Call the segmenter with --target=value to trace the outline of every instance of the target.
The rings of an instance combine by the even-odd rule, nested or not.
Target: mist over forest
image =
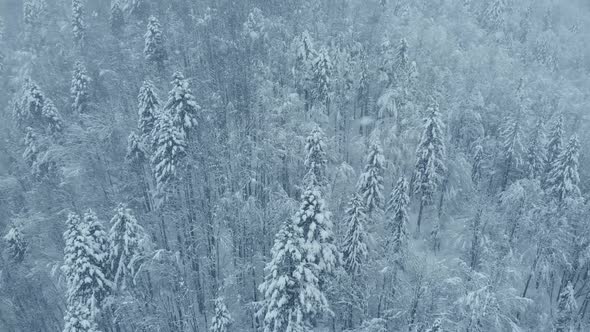
[[[590,3],[586,0],[0,0],[0,332],[383,332],[590,331]]]

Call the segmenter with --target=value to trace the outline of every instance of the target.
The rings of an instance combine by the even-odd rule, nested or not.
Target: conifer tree
[[[230,329],[232,323],[232,319],[228,310],[224,302],[223,297],[219,297],[215,299],[214,310],[214,315],[212,318],[210,329],[210,332],[230,332],[229,327]]]
[[[556,332],[565,332],[574,331],[574,326],[576,322],[578,310],[574,289],[570,281],[567,286],[563,288],[558,298],[557,307],[556,319],[554,327]]]
[[[121,5],[119,0],[113,0],[111,7],[111,15],[110,20],[111,30],[114,36],[119,36],[122,34],[125,22],[124,15]]]
[[[386,234],[387,240],[387,252],[392,255],[393,260],[398,264],[403,265],[406,260],[408,249],[408,243],[409,239],[407,226],[408,224],[409,217],[407,209],[409,204],[408,183],[406,179],[402,176],[398,180],[389,200],[387,206],[386,214],[387,214]]]
[[[100,332],[98,328],[97,324],[90,310],[87,305],[78,301],[76,301],[67,305],[66,312],[64,319],[64,327],[63,332]]]
[[[306,140],[305,151],[306,149],[305,165],[308,170],[304,178],[304,183],[308,186],[313,187],[324,188],[328,185],[327,170],[327,158],[326,151],[325,136],[321,128],[319,126],[314,128]]]
[[[435,193],[443,175],[446,171],[446,167],[444,163],[445,157],[445,147],[443,135],[443,127],[438,110],[438,105],[435,103],[428,108],[424,122],[424,127],[421,139],[416,151],[416,162],[411,183],[411,191],[420,197],[420,206],[417,223],[417,232],[420,232],[420,226],[424,207],[432,202],[433,196]]]
[[[339,254],[333,242],[333,235],[332,228],[331,213],[327,210],[325,202],[317,188],[309,188],[302,194],[302,202],[298,211],[295,215],[296,226],[302,229],[303,237],[304,261],[313,264],[317,265],[319,277],[322,282],[332,274],[339,261]]]
[[[271,259],[265,269],[267,273],[263,283],[258,287],[264,298],[261,309],[257,314],[263,318],[264,332],[273,332],[277,331],[296,332],[309,331],[313,320],[323,311],[327,309],[328,305],[326,298],[319,285],[320,281],[318,277],[319,270],[317,265],[309,262],[305,259],[306,253],[303,230],[296,225],[297,217],[286,222],[276,236],[271,252]]]
[[[331,97],[331,79],[333,68],[331,60],[327,50],[323,47],[318,53],[312,64],[312,70],[314,85],[313,92],[315,101],[322,103],[325,108],[329,116],[329,105]]]
[[[198,112],[201,108],[196,102],[191,90],[189,87],[188,82],[180,72],[175,72],[173,76],[172,86],[173,86],[168,95],[168,100],[163,109],[171,114],[174,125],[181,130],[186,138],[190,137],[191,130],[197,125]]]
[[[382,210],[382,206],[384,201],[383,190],[383,182],[384,164],[385,162],[381,146],[375,141],[370,146],[367,155],[364,171],[360,176],[357,186],[357,188],[364,202],[367,214],[377,213]]]
[[[527,170],[527,174],[530,179],[540,178],[543,174],[545,166],[544,133],[544,128],[542,120],[538,120],[536,125],[532,132],[529,140],[526,158]]]
[[[552,172],[555,163],[559,157],[562,153],[563,147],[563,116],[560,114],[554,123],[550,131],[546,151],[546,162],[544,182],[546,184],[547,180]]]
[[[117,289],[125,290],[132,281],[136,271],[134,265],[143,254],[141,246],[141,241],[145,234],[143,229],[138,223],[131,210],[122,205],[118,206],[115,216],[110,220],[111,226],[108,236],[109,248],[110,279]]]
[[[184,132],[174,125],[171,115],[168,110],[159,113],[152,135],[153,145],[152,149],[153,153],[151,157],[151,163],[156,181],[157,190],[159,195],[165,198],[168,187],[176,178],[180,167],[186,155],[186,144]]]
[[[144,56],[147,61],[152,62],[156,64],[159,71],[162,71],[164,67],[164,63],[167,58],[167,53],[165,48],[164,41],[159,20],[154,16],[149,16],[148,22],[147,31],[144,36],[145,40],[144,47]]]
[[[138,166],[143,164],[147,157],[146,155],[145,146],[138,136],[132,131],[128,137],[128,141],[126,159],[130,164]]]
[[[22,262],[28,246],[27,242],[24,239],[20,227],[16,226],[11,226],[8,231],[4,238],[7,244],[7,248],[8,254],[11,260],[17,263]]]
[[[141,139],[146,146],[150,146],[150,136],[155,124],[160,104],[160,102],[157,96],[155,88],[150,80],[146,80],[140,89],[138,97],[139,110],[138,113],[139,116],[138,121],[138,127],[140,131]]]
[[[472,166],[471,176],[473,183],[478,184],[481,179],[482,176],[483,166],[484,155],[483,148],[480,144],[477,144],[474,149],[473,163]]]
[[[47,124],[46,125],[46,130],[49,134],[56,135],[61,133],[63,129],[63,123],[56,108],[51,99],[46,98],[42,110],[42,114],[43,118]]]
[[[549,189],[554,198],[561,202],[568,198],[576,198],[580,196],[579,182],[578,163],[580,145],[577,137],[573,136],[569,141],[567,146],[554,163],[547,182],[548,182]]]
[[[72,24],[74,40],[75,44],[79,47],[83,47],[85,42],[86,34],[86,26],[84,20],[84,5],[82,0],[72,0]]]
[[[79,291],[85,292],[90,300],[92,310],[100,310],[103,301],[108,295],[112,286],[108,279],[109,271],[108,260],[109,250],[109,246],[107,234],[102,224],[93,211],[89,209],[84,215],[83,219],[83,223],[87,228],[87,237],[85,241],[85,245],[88,249],[88,266],[80,266],[83,269],[79,275],[84,278],[80,278]]]
[[[502,141],[503,152],[505,159],[505,167],[502,185],[502,190],[505,190],[509,181],[511,172],[521,164],[521,156],[523,149],[521,138],[522,137],[519,119],[509,118],[506,123],[502,131],[502,135],[503,143]]]
[[[86,71],[85,67],[81,61],[76,61],[74,68],[70,91],[72,102],[72,108],[74,112],[80,113],[84,113],[87,109],[89,98],[89,85],[90,79]]]
[[[366,223],[366,217],[364,209],[364,204],[362,198],[357,194],[353,194],[347,210],[345,219],[347,230],[347,232],[342,245],[343,264],[346,269],[351,275],[355,276],[361,273],[361,267],[368,254],[367,243],[366,245],[367,235],[364,228],[364,224]]]
[[[293,71],[297,87],[299,93],[303,95],[306,101],[306,107],[310,107],[307,104],[309,97],[309,92],[312,75],[312,63],[316,56],[316,52],[313,46],[313,41],[307,30],[304,30],[301,35],[294,38],[293,42],[293,46],[295,54],[295,61]]]
[[[45,97],[38,85],[29,78],[25,78],[20,95],[15,98],[13,108],[13,116],[18,126],[25,129],[28,126],[34,126],[38,124],[43,112],[43,108],[45,104]]]

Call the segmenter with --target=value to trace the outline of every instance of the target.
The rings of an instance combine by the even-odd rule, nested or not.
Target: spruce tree
[[[140,89],[138,97],[139,110],[138,111],[139,118],[138,119],[138,128],[140,132],[142,142],[147,146],[151,145],[150,136],[155,125],[156,120],[160,103],[156,93],[156,91],[151,81],[146,80]]]
[[[445,160],[445,147],[443,135],[443,127],[438,110],[438,105],[435,103],[428,108],[424,122],[424,127],[420,142],[416,151],[416,162],[411,183],[412,192],[419,196],[420,205],[417,223],[417,232],[420,233],[420,226],[424,207],[432,202],[433,197],[442,178],[446,171]]]
[[[302,229],[303,237],[304,261],[316,265],[318,269],[319,276],[322,282],[330,276],[339,262],[339,254],[333,242],[333,235],[332,228],[331,213],[327,210],[325,202],[317,188],[309,188],[302,194],[302,202],[298,211],[295,215],[296,226]]]
[[[79,113],[84,113],[87,109],[89,98],[89,85],[90,79],[86,72],[86,68],[80,60],[75,63],[74,70],[71,85],[70,91],[72,102],[72,111]]]
[[[173,122],[172,117],[168,110],[159,113],[155,126],[152,133],[152,138],[153,144],[152,149],[153,153],[151,157],[151,163],[156,182],[156,186],[158,193],[162,198],[166,198],[166,193],[169,185],[173,183],[176,178],[185,156],[187,147],[184,132],[175,126]]]
[[[4,237],[7,245],[7,251],[10,259],[15,262],[18,263],[22,262],[28,246],[27,242],[24,239],[20,227],[15,225],[10,227],[7,233]]]
[[[165,47],[160,24],[159,20],[153,16],[149,16],[148,22],[147,31],[144,36],[145,40],[144,47],[144,56],[147,61],[152,62],[156,64],[159,71],[162,71],[164,67],[164,63],[167,58],[167,53]]]
[[[577,137],[573,136],[569,141],[567,146],[554,163],[547,182],[548,182],[549,190],[552,195],[557,201],[562,202],[568,198],[576,198],[580,196],[579,181],[578,164],[580,144]]]
[[[110,279],[117,289],[125,290],[132,281],[136,271],[134,264],[142,257],[143,253],[141,245],[142,240],[145,235],[143,229],[138,223],[131,210],[122,205],[118,206],[115,216],[110,220],[111,226],[108,236],[109,248],[109,255],[108,259],[110,266]]]
[[[471,177],[474,184],[478,184],[480,181],[482,177],[483,166],[484,156],[483,147],[479,144],[477,144],[474,149],[473,158],[472,168],[471,173]]]
[[[570,281],[567,286],[563,288],[558,298],[557,307],[556,319],[554,327],[556,332],[567,332],[574,331],[574,327],[577,320],[578,307],[576,302],[574,289]]]
[[[135,133],[136,132],[131,132],[128,138],[128,143],[127,147],[126,160],[132,165],[138,166],[143,164],[146,160],[147,154],[145,150],[145,146],[142,141]]]
[[[386,213],[387,217],[386,230],[387,230],[386,237],[386,251],[391,255],[394,262],[403,266],[407,258],[409,237],[408,234],[408,225],[409,215],[407,210],[409,205],[408,184],[407,180],[403,176],[399,178],[388,202]]]
[[[316,52],[313,46],[313,41],[307,30],[304,30],[301,35],[294,38],[293,45],[295,56],[293,72],[297,88],[300,95],[302,94],[306,102],[306,111],[309,107],[308,103],[310,96],[310,85],[312,77],[312,63],[316,56]]]
[[[529,178],[534,179],[540,178],[543,174],[545,166],[544,131],[543,120],[538,120],[536,125],[532,132],[528,143],[528,147],[526,157],[527,174]]]
[[[63,332],[100,332],[97,325],[96,321],[87,305],[78,301],[67,304],[66,312],[64,319],[64,327]]]
[[[366,222],[366,218],[363,200],[358,194],[353,194],[347,210],[346,211],[345,221],[347,229],[347,232],[342,245],[343,264],[346,269],[351,275],[355,276],[361,273],[361,267],[368,254],[367,243],[366,245],[367,235],[364,228]]]
[[[25,128],[28,126],[35,126],[39,124],[39,120],[42,116],[45,103],[45,96],[37,84],[29,78],[25,78],[19,95],[15,98],[13,106],[13,116],[17,124],[21,128]]]
[[[42,109],[42,114],[44,121],[46,124],[46,130],[49,134],[56,135],[60,134],[63,130],[63,123],[55,106],[51,99],[46,98]]]
[[[331,97],[331,79],[333,68],[331,60],[327,50],[323,47],[318,53],[312,63],[312,71],[314,84],[313,93],[315,101],[322,103],[329,115],[329,104]]]
[[[324,188],[328,185],[327,170],[327,158],[326,151],[325,136],[321,128],[319,126],[314,128],[310,134],[306,139],[306,146],[305,144],[306,155],[304,163],[308,170],[304,178],[304,184],[311,187]]]
[[[224,302],[223,297],[219,297],[215,299],[214,310],[214,315],[212,318],[210,329],[210,332],[229,332],[232,323],[232,319],[228,310]]]
[[[84,20],[84,5],[82,0],[72,0],[72,23],[73,35],[75,44],[79,47],[83,47],[85,42],[86,34],[86,26]]]
[[[546,151],[546,161],[544,183],[547,184],[547,180],[552,172],[556,161],[562,153],[563,147],[563,116],[560,114],[554,123],[550,131]]]
[[[521,138],[522,136],[519,120],[520,119],[508,118],[502,132],[502,137],[503,141],[502,143],[503,153],[505,158],[504,173],[502,185],[502,190],[505,190],[509,181],[512,170],[522,163],[521,157],[523,149]]]
[[[363,200],[367,213],[372,215],[381,211],[384,200],[383,191],[383,182],[384,164],[385,162],[381,146],[375,141],[370,146],[367,155],[364,171],[360,176],[357,186],[357,188]]]
[[[191,90],[189,87],[188,82],[180,72],[175,72],[173,75],[172,88],[168,95],[168,99],[163,109],[171,114],[174,125],[182,131],[186,138],[190,138],[191,131],[197,124],[198,113],[201,108],[196,102]]]
[[[259,289],[263,296],[262,307],[258,313],[263,319],[264,332],[273,332],[277,331],[296,332],[309,331],[314,319],[327,309],[328,303],[320,287],[319,270],[317,265],[309,262],[305,259],[306,253],[303,230],[296,225],[297,218],[286,222],[276,236],[274,244],[271,250],[271,260],[267,264],[265,269],[267,273]]]
[[[87,237],[85,241],[85,245],[88,249],[88,261],[89,265],[80,267],[82,268],[79,275],[84,277],[79,285],[79,291],[86,293],[90,301],[92,310],[100,310],[104,299],[108,296],[111,288],[111,284],[108,278],[109,272],[108,260],[109,250],[109,246],[107,234],[102,224],[93,211],[89,209],[84,215],[83,219],[83,223],[87,228]]]

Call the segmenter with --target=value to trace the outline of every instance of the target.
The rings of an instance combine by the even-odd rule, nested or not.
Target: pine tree
[[[131,165],[135,165],[137,166],[142,165],[145,161],[147,157],[146,156],[145,146],[138,136],[132,131],[128,137],[128,141],[126,159]]]
[[[546,154],[546,162],[544,182],[546,184],[547,180],[552,172],[555,163],[559,157],[562,153],[563,147],[563,116],[559,115],[552,127],[550,131],[549,138],[547,143]]]
[[[170,112],[165,110],[159,114],[152,134],[153,142],[151,161],[152,167],[156,181],[157,193],[164,198],[166,197],[166,192],[170,184],[176,179],[178,171],[186,155],[186,144],[184,132],[177,128],[174,124]]]
[[[72,108],[74,112],[80,113],[84,113],[87,109],[89,98],[89,85],[90,79],[86,71],[85,67],[81,61],[77,61],[75,64],[74,69],[70,90],[72,102]]]
[[[86,34],[86,28],[84,20],[84,6],[81,0],[72,0],[72,23],[73,33],[75,44],[79,47],[83,47],[85,42]]]
[[[138,113],[139,116],[138,121],[138,127],[140,131],[142,142],[147,146],[151,145],[150,136],[155,125],[156,120],[160,103],[156,93],[156,91],[151,81],[146,80],[140,89],[138,97],[139,110]]]
[[[398,79],[405,80],[409,72],[410,66],[410,62],[408,56],[408,44],[406,39],[402,38],[399,45],[398,50],[397,57],[397,73]]]
[[[137,260],[141,258],[143,254],[141,246],[141,241],[145,234],[143,229],[138,223],[131,210],[122,205],[118,206],[115,216],[111,220],[111,226],[108,236],[109,248],[110,278],[117,289],[125,290],[127,286],[132,280],[136,271],[134,265]]]
[[[108,280],[109,270],[108,262],[109,246],[107,234],[102,224],[98,219],[92,210],[89,209],[84,215],[82,224],[86,225],[88,234],[86,239],[85,244],[88,249],[88,258],[89,266],[81,266],[86,270],[81,271],[80,276],[84,276],[79,285],[79,290],[88,294],[91,304],[92,310],[100,310],[103,301],[108,295],[110,291],[111,285],[110,281]]]
[[[565,149],[554,163],[547,182],[548,182],[549,189],[554,198],[561,202],[562,202],[568,198],[576,198],[580,196],[579,182],[578,163],[580,144],[577,137],[573,136],[569,141],[567,146]]]
[[[27,242],[24,239],[20,227],[16,226],[11,226],[4,238],[7,244],[7,248],[8,254],[11,260],[17,263],[22,262],[28,246]]]
[[[310,107],[310,97],[311,83],[313,75],[312,70],[312,63],[316,56],[316,52],[313,46],[313,40],[306,29],[301,35],[294,38],[292,45],[295,54],[294,67],[292,69],[298,93],[304,97],[306,111],[308,111]]]
[[[313,89],[313,93],[315,100],[321,103],[326,107],[326,111],[329,113],[329,104],[331,97],[331,79],[333,68],[331,60],[327,50],[323,47],[318,53],[314,60],[313,59],[311,70],[312,70],[314,86]]]
[[[67,304],[66,313],[64,319],[64,327],[63,332],[100,332],[91,311],[86,304],[78,302]]]
[[[47,124],[46,126],[46,130],[49,134],[56,135],[60,134],[63,129],[63,123],[55,106],[51,100],[48,98],[46,98],[42,110],[42,115],[44,119]]]
[[[20,95],[14,100],[13,111],[13,116],[18,126],[25,129],[28,126],[34,126],[38,124],[39,120],[42,116],[45,103],[45,97],[38,85],[29,78],[25,78]]]
[[[570,281],[567,285],[565,288],[564,287],[559,295],[557,306],[557,311],[555,325],[555,332],[569,332],[574,331],[574,325],[577,319],[577,314],[578,310],[575,295],[574,289]]]
[[[420,206],[417,224],[417,232],[420,232],[420,226],[424,207],[432,202],[433,197],[439,184],[446,171],[446,167],[444,163],[445,157],[445,146],[443,136],[443,127],[438,110],[438,105],[435,103],[428,108],[426,117],[424,120],[424,128],[421,139],[416,151],[416,163],[414,169],[414,173],[412,177],[411,186],[413,193],[419,195],[420,202]]]
[[[511,171],[522,163],[521,156],[523,149],[521,138],[522,137],[519,119],[509,118],[506,123],[502,131],[502,135],[503,143],[502,141],[503,152],[505,159],[505,167],[502,185],[502,190],[505,190],[510,178]]]
[[[180,72],[175,72],[173,76],[172,88],[168,95],[168,99],[166,104],[163,109],[172,115],[174,125],[181,130],[186,138],[190,137],[191,130],[197,125],[198,121],[197,122],[198,113],[201,108],[196,102],[191,90],[189,87],[188,82]]]
[[[367,235],[364,228],[364,224],[366,223],[366,217],[364,209],[364,204],[362,199],[358,194],[354,194],[346,211],[346,218],[347,232],[343,242],[342,250],[344,266],[349,273],[354,276],[360,274],[362,265],[364,260],[368,254],[367,243],[366,245]]]
[[[223,297],[219,297],[215,300],[214,311],[214,315],[212,318],[210,329],[211,332],[230,332],[229,327],[230,329],[232,323],[232,319],[228,310],[224,302]]]
[[[322,281],[329,277],[333,272],[339,261],[339,254],[333,242],[333,238],[331,214],[327,209],[324,201],[319,190],[312,188],[306,190],[302,196],[302,202],[298,211],[295,215],[296,226],[302,229],[303,237],[304,261],[317,265],[319,276]]]
[[[409,204],[408,183],[403,176],[398,180],[394,189],[388,202],[386,211],[387,217],[387,222],[386,226],[387,234],[386,233],[387,241],[387,252],[392,255],[393,260],[398,264],[403,265],[407,259],[409,237],[408,234],[408,224],[409,216],[407,211]]]
[[[363,199],[367,214],[373,214],[381,211],[384,199],[383,192],[383,188],[384,158],[381,146],[375,141],[370,146],[367,155],[364,171],[360,176],[357,186],[357,190],[358,190]]]
[[[39,142],[37,136],[31,127],[27,127],[25,130],[25,137],[24,139],[25,149],[23,153],[23,158],[28,164],[32,169],[34,166],[37,162],[38,157],[40,152],[39,146]]]
[[[155,16],[150,16],[148,22],[147,31],[144,36],[145,40],[144,49],[144,55],[146,60],[150,62],[156,63],[158,70],[162,71],[164,67],[164,63],[167,58],[167,53],[165,47],[160,24],[159,20]]]
[[[483,166],[484,156],[483,147],[479,144],[477,144],[474,149],[474,153],[472,167],[471,176],[473,183],[478,184],[480,181],[482,177]]]
[[[306,139],[305,151],[306,149],[305,165],[308,170],[304,178],[304,184],[311,187],[324,188],[328,185],[327,170],[327,159],[326,152],[325,135],[320,127],[315,127]]]
[[[123,10],[122,9],[119,0],[113,0],[111,7],[111,15],[110,20],[111,30],[114,36],[120,36],[123,32],[125,22]]]
[[[542,120],[538,120],[536,125],[532,132],[529,140],[526,158],[527,170],[528,177],[532,179],[540,178],[543,174],[545,166],[544,133],[544,128]]]
[[[302,230],[294,224],[297,222],[297,216],[294,220],[286,222],[276,236],[271,252],[271,260],[266,266],[267,273],[263,282],[258,288],[263,295],[262,307],[258,314],[263,318],[264,332],[284,331],[289,332],[300,332],[309,331],[313,320],[328,308],[328,304],[326,298],[320,288],[319,271],[318,266],[305,260],[305,247]]]

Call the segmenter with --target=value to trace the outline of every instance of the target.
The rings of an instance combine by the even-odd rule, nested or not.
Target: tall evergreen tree
[[[186,154],[187,147],[184,132],[175,126],[169,111],[165,110],[159,114],[152,134],[153,143],[151,161],[152,167],[156,181],[156,185],[158,193],[162,198],[165,198],[168,187],[177,177],[178,172]]]
[[[74,40],[75,44],[79,47],[83,47],[86,37],[86,28],[84,16],[84,5],[82,0],[72,0],[72,25]]]
[[[568,198],[576,198],[580,196],[579,181],[578,164],[580,144],[577,137],[573,136],[569,141],[567,146],[554,163],[547,182],[548,182],[549,189],[554,198],[561,202]]]
[[[331,79],[333,67],[328,51],[323,47],[318,53],[312,64],[312,70],[314,86],[313,91],[315,101],[320,102],[325,108],[329,115],[329,110],[331,95]]]
[[[151,145],[150,136],[155,125],[156,120],[160,104],[160,102],[157,96],[155,88],[151,81],[146,80],[140,89],[138,97],[139,111],[138,125],[143,143],[147,146]]]
[[[66,312],[64,319],[64,327],[63,332],[100,332],[97,324],[90,310],[87,305],[78,301],[76,301],[67,305]]]
[[[108,295],[112,286],[108,278],[109,272],[108,260],[109,250],[109,246],[107,234],[102,224],[93,211],[89,209],[84,215],[83,219],[83,223],[87,228],[87,237],[84,244],[88,249],[88,261],[89,265],[81,266],[80,277],[79,291],[83,292],[82,295],[86,294],[90,300],[92,310],[100,310],[102,306],[103,301]]]
[[[19,95],[14,99],[13,112],[13,116],[18,126],[25,129],[28,126],[34,126],[38,123],[38,119],[41,117],[45,103],[45,96],[37,84],[29,78],[25,78]]]
[[[85,67],[81,61],[76,61],[74,68],[70,91],[72,102],[72,108],[74,112],[80,113],[84,113],[87,109],[88,104],[89,100],[89,85],[90,79],[86,71]]]
[[[386,231],[387,229],[386,240],[387,252],[392,255],[393,261],[398,264],[403,265],[407,259],[409,237],[408,234],[408,226],[409,215],[407,210],[409,205],[408,183],[403,176],[399,178],[388,202],[386,211],[387,217]]]
[[[343,264],[346,269],[351,275],[355,276],[361,273],[361,267],[368,254],[367,243],[366,245],[367,235],[364,228],[364,224],[366,223],[366,217],[364,209],[364,204],[362,199],[358,194],[354,194],[352,197],[347,210],[345,220],[346,222],[347,232],[342,245]]]
[[[127,148],[126,159],[131,165],[135,165],[137,166],[142,165],[146,161],[147,155],[146,151],[145,146],[142,141],[135,133],[136,132],[131,132],[128,138],[128,143]]]
[[[157,66],[158,70],[162,71],[164,67],[164,63],[167,58],[167,54],[164,43],[164,39],[162,34],[161,27],[159,20],[154,16],[149,16],[148,22],[147,31],[144,36],[145,41],[144,46],[144,56],[147,61],[155,63]]]
[[[520,124],[520,120],[516,118],[509,118],[506,123],[502,131],[502,137],[503,141],[502,143],[503,153],[505,158],[504,173],[502,185],[502,190],[505,190],[509,181],[512,170],[522,163],[521,157],[523,149],[522,140],[522,136]]]
[[[546,151],[546,162],[544,182],[546,184],[547,180],[552,172],[556,161],[562,153],[563,149],[563,116],[560,114],[554,123],[550,131]]]
[[[477,144],[474,149],[473,158],[472,168],[471,172],[471,176],[473,183],[478,184],[481,179],[482,175],[483,167],[484,156],[483,147],[479,144]]]
[[[138,223],[131,210],[121,204],[116,210],[116,214],[111,220],[111,226],[108,236],[109,248],[110,278],[113,282],[114,286],[120,289],[125,290],[132,280],[136,271],[134,264],[142,257],[143,253],[141,245],[141,241],[145,235],[143,229]]]
[[[64,125],[58,112],[57,109],[51,99],[46,98],[42,110],[42,115],[46,123],[46,131],[50,134],[56,135],[60,134],[63,130]]]
[[[435,103],[428,108],[424,122],[424,127],[421,139],[416,151],[416,162],[411,183],[412,192],[420,197],[420,205],[417,223],[417,232],[420,232],[420,226],[424,207],[432,202],[433,197],[442,178],[446,171],[445,160],[445,145],[443,135],[443,127],[438,109],[438,105]]]
[[[558,298],[557,307],[556,319],[554,327],[556,332],[569,332],[574,331],[575,324],[577,320],[578,307],[576,302],[574,289],[570,281],[567,286],[563,288]]]
[[[538,120],[536,125],[532,132],[529,140],[526,158],[527,172],[528,177],[533,179],[540,178],[543,174],[545,167],[544,130],[543,122],[542,120]]]
[[[296,226],[302,229],[303,237],[304,261],[317,265],[319,276],[322,281],[330,276],[339,262],[339,254],[333,242],[333,238],[331,214],[326,208],[326,204],[319,190],[311,188],[305,191],[302,196],[302,202],[298,211],[295,215]]]
[[[172,88],[169,93],[167,102],[163,109],[171,114],[174,125],[182,131],[186,138],[190,138],[191,130],[198,124],[198,113],[201,108],[196,102],[191,90],[189,87],[188,82],[180,72],[175,72],[173,75]]]
[[[384,198],[383,193],[383,182],[384,164],[385,162],[381,146],[375,141],[370,146],[367,154],[365,167],[363,172],[360,177],[357,185],[357,189],[362,197],[367,213],[372,214],[380,212],[383,207]]]
[[[273,332],[277,331],[296,332],[309,331],[315,318],[328,308],[328,303],[319,285],[320,281],[318,276],[319,270],[317,265],[309,262],[305,259],[306,253],[303,230],[296,225],[297,217],[293,220],[287,221],[276,236],[271,252],[271,260],[267,264],[265,269],[267,273],[263,282],[259,287],[264,297],[261,309],[258,313],[263,319],[264,332]]]
[[[308,170],[304,178],[305,185],[313,187],[324,188],[328,185],[327,170],[327,160],[325,138],[324,132],[319,126],[314,128],[310,134],[306,139],[306,146],[305,144],[306,155],[304,163]]]
[[[212,318],[210,329],[210,332],[230,332],[229,327],[230,329],[232,323],[232,319],[222,297],[218,297],[215,301],[214,308],[214,315]]]

